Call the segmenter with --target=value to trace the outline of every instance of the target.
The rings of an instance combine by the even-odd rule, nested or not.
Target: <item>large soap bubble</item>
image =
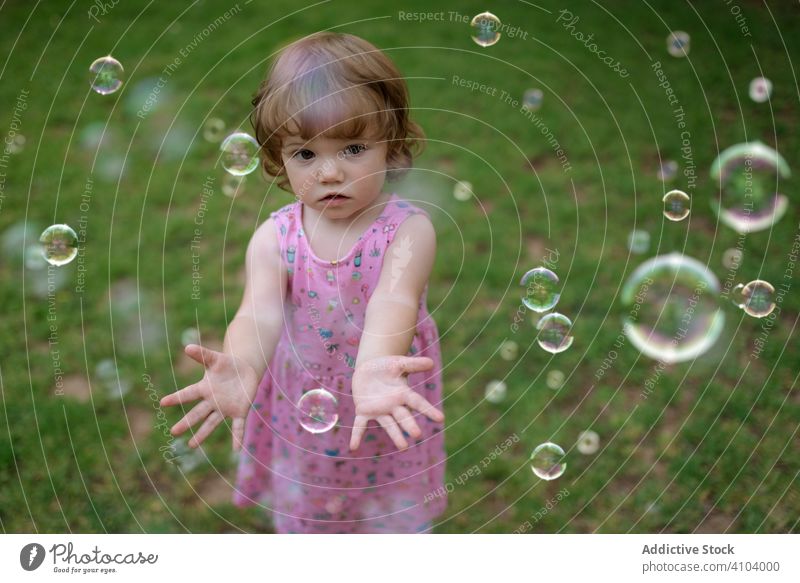
[[[721,190],[719,200],[712,200],[712,207],[722,222],[740,233],[747,233],[767,229],[777,222],[785,213],[788,206],[788,198],[779,192],[781,180],[789,177],[791,173],[788,163],[778,152],[762,143],[757,141],[734,145],[723,151],[713,163],[710,171],[711,177],[719,183]]]
[[[630,308],[624,323],[624,332],[636,348],[649,357],[670,363],[692,359],[706,352],[717,340],[724,326],[724,315],[719,305],[719,281],[700,261],[677,253],[654,257],[640,265],[630,276],[624,286],[621,295],[623,304]]]

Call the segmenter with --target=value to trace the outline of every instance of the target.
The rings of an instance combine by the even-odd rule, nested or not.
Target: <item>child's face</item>
[[[293,192],[302,202],[332,219],[348,218],[371,204],[380,194],[385,181],[387,146],[385,142],[368,139],[338,139],[318,137],[307,142],[298,136],[290,136],[282,143],[282,157]],[[330,197],[333,192],[342,196]]]

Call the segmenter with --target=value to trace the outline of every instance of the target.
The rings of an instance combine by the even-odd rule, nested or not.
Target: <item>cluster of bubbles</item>
[[[757,318],[762,318],[767,316],[775,309],[776,305],[774,299],[775,293],[775,289],[769,282],[762,280],[755,280],[745,284],[738,284],[734,289],[732,293],[732,298],[733,303],[747,314]]]
[[[649,357],[671,363],[692,359],[708,350],[718,338],[724,326],[724,315],[719,305],[719,282],[706,266],[697,260],[679,253],[673,253],[655,257],[644,262],[633,272],[624,285],[621,294],[623,304],[629,308],[624,324],[624,332],[636,348]]]
[[[628,236],[628,249],[635,254],[644,254],[649,250],[650,240],[650,235],[647,231],[641,230],[632,230]]]
[[[330,392],[323,388],[318,388],[306,392],[302,395],[297,404],[300,425],[306,430],[312,433],[323,433],[328,431],[334,427],[338,420],[338,401]]]
[[[234,132],[224,139],[220,147],[223,168],[230,174],[236,176],[244,176],[250,174],[258,167],[259,163],[258,153],[260,147],[256,139],[244,132]]]
[[[473,195],[473,188],[471,183],[467,181],[457,181],[454,186],[453,195],[456,200],[461,201],[468,201]]]
[[[544,480],[553,480],[558,478],[563,474],[567,467],[564,450],[556,444],[551,442],[546,442],[536,447],[531,454],[530,459],[530,465],[531,469],[536,476]]]
[[[495,44],[499,41],[501,35],[500,31],[501,27],[501,22],[495,15],[489,12],[484,12],[475,16],[472,20],[470,24],[472,31],[472,40],[480,46],[485,47],[491,46]]]
[[[668,36],[666,40],[667,45],[667,49],[670,55],[674,57],[684,57],[688,55],[690,48],[690,35],[684,31],[673,31]]]
[[[749,96],[751,100],[757,103],[763,103],[767,101],[771,98],[772,90],[772,83],[769,79],[762,77],[757,77],[750,82],[749,89]]]
[[[791,172],[787,162],[778,152],[762,143],[756,141],[734,145],[721,152],[712,165],[710,172],[712,179],[720,185],[720,194],[718,200],[712,200],[712,207],[719,217],[720,221],[740,233],[749,233],[769,228],[782,218],[788,207],[788,198],[779,192],[781,180],[789,178]]]
[[[559,284],[559,279],[553,271],[544,267],[537,267],[525,273],[519,283],[525,288],[525,294],[522,299],[523,304],[529,309],[536,313],[544,313],[554,308],[560,299]],[[570,319],[562,314],[556,312],[545,315],[536,324],[538,332],[537,343],[546,351],[554,354],[562,352],[571,346],[573,338],[570,334],[572,323]]]
[[[106,95],[114,93],[122,86],[124,70],[120,62],[109,55],[95,60],[89,67],[90,75],[90,84],[92,89],[99,94]]]
[[[664,204],[664,216],[671,221],[680,221],[686,218],[690,212],[690,198],[684,191],[677,190],[672,190],[665,194],[662,200]]]

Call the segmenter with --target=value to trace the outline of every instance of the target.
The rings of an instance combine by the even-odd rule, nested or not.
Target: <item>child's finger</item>
[[[243,446],[244,434],[245,418],[234,418],[232,422],[232,426],[233,448],[234,451],[241,451]]]
[[[413,438],[416,439],[420,437],[422,433],[418,425],[407,408],[403,406],[398,406],[391,412],[399,424],[401,428]]]
[[[170,406],[184,403],[198,399],[201,395],[200,388],[200,381],[173,393],[165,396],[160,401],[160,406]]]
[[[207,417],[213,408],[211,404],[204,400],[195,406],[179,421],[175,424],[171,430],[171,433],[176,436],[181,434],[189,428],[193,426]]]
[[[188,446],[193,448],[199,446],[214,429],[220,424],[224,417],[216,410],[213,410],[208,416],[200,428],[190,440],[187,444]]]
[[[197,344],[190,344],[185,347],[185,353],[191,358],[202,365],[206,368],[210,368],[219,358],[220,353]]]
[[[366,430],[368,421],[366,417],[360,415],[355,417],[350,443],[350,450],[353,451],[357,449]]]
[[[434,421],[439,422],[444,422],[444,414],[433,406],[432,404],[419,394],[414,391],[409,391],[406,400],[406,405],[422,413]]]
[[[434,365],[434,363],[432,359],[428,357],[410,357],[404,356],[399,359],[399,363],[404,373],[408,373],[423,372],[432,369]]]
[[[382,415],[377,418],[378,423],[384,428],[398,449],[405,449],[409,446],[404,438],[400,429],[393,417],[386,415]]]

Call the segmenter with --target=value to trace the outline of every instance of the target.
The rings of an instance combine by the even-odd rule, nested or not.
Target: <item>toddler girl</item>
[[[427,283],[435,257],[435,233],[427,213],[394,194],[383,193],[384,181],[408,168],[424,134],[409,118],[407,86],[389,57],[364,40],[348,34],[319,33],[292,43],[280,52],[253,102],[252,120],[265,171],[296,195],[296,201],[275,212],[255,232],[248,246],[244,300],[226,332],[223,353],[196,345],[186,346],[186,353],[206,367],[204,379],[162,399],[163,406],[201,400],[171,430],[175,436],[202,422],[188,444],[196,448],[226,417],[231,417],[234,448],[241,451],[233,503],[239,506],[260,504],[272,511],[276,532],[424,532],[445,508],[444,461],[441,403],[441,360],[437,328],[426,308]],[[328,432],[312,433],[303,427],[298,402],[304,393],[322,387],[337,399],[338,422]]]

